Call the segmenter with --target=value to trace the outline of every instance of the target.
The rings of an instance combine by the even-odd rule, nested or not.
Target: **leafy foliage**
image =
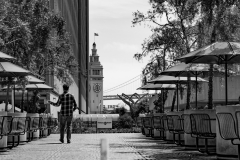
[[[130,114],[133,120],[134,118],[134,120],[140,115],[138,114],[142,112],[142,111],[146,109],[145,107],[146,105],[147,100],[143,98],[148,94],[145,94],[141,96],[139,94],[135,93],[130,96],[126,95],[127,94],[122,93],[122,95],[117,95],[123,102],[129,106],[130,110]],[[134,95],[137,99],[137,101],[134,101],[133,99]]]
[[[120,108],[116,108],[116,113],[120,114],[118,115],[120,116],[124,115],[127,111],[126,108],[122,107]]]
[[[16,1],[6,0],[1,0],[0,25],[0,50],[12,56],[16,57],[17,61],[16,63],[30,70],[35,73],[39,73],[40,68],[43,69],[43,76],[50,74],[55,75],[61,82],[71,83],[71,79],[68,74],[76,75],[78,71],[78,65],[75,59],[71,49],[70,36],[65,29],[65,20],[58,14],[53,13],[49,8],[48,1],[44,0],[32,1],[26,1],[20,0]]]
[[[164,113],[164,106],[166,99],[167,101],[167,97],[168,91],[166,90],[164,91],[163,91],[159,94],[158,95],[158,99],[153,102],[155,106],[154,108],[157,114],[158,113]]]
[[[122,115],[118,118],[118,125],[117,123],[118,128],[131,128],[133,123],[133,120],[130,115],[126,114]]]
[[[151,29],[152,35],[144,40],[142,44],[142,52],[134,54],[134,56],[138,61],[150,54],[152,58],[149,64],[143,69],[143,75],[149,79],[155,78],[157,74],[164,70],[175,63],[173,60],[196,49],[217,41],[239,41],[240,13],[240,2],[236,0],[219,1],[219,0],[170,0],[149,0],[149,4],[151,5],[151,9],[145,14],[139,11],[133,13],[134,17],[132,21],[133,26],[140,24],[145,24]],[[212,108],[212,74],[213,67],[211,64],[209,75],[209,108]],[[189,84],[187,100],[188,104],[190,100],[190,86]],[[232,67],[236,69],[240,67]]]

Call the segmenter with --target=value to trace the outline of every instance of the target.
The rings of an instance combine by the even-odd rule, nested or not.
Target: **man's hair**
[[[69,86],[66,84],[63,85],[63,90],[66,91],[69,89]]]

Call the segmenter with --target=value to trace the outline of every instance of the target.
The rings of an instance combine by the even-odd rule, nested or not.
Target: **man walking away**
[[[78,110],[77,105],[75,99],[73,95],[69,93],[69,86],[65,84],[63,86],[63,92],[59,97],[57,102],[56,103],[49,101],[48,102],[53,105],[56,106],[60,106],[61,104],[60,115],[60,142],[63,143],[64,143],[64,135],[65,125],[67,125],[67,143],[71,143],[71,137],[72,125],[73,113],[77,108]]]

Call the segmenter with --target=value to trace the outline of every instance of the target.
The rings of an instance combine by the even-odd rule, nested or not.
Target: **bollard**
[[[101,160],[108,160],[108,151],[109,147],[108,149],[108,143],[107,139],[101,139],[101,146],[100,150],[101,154]]]

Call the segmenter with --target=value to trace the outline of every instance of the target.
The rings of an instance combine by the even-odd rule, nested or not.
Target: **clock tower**
[[[102,112],[103,110],[103,67],[100,62],[99,59],[99,55],[98,57],[95,41],[93,44],[92,55],[90,56],[89,79],[89,98],[90,104],[89,102],[90,108],[90,114],[98,114]]]

